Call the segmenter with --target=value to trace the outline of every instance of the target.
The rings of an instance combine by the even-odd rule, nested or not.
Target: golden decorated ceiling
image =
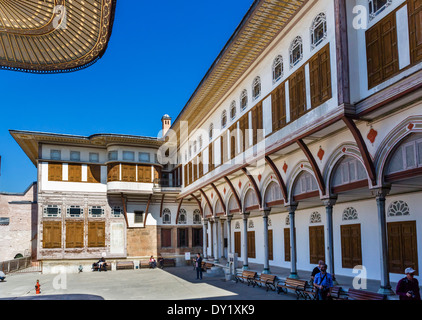
[[[0,0],[0,68],[19,71],[45,73],[74,71],[89,66],[100,58],[106,50],[111,33],[113,23],[116,0]]]

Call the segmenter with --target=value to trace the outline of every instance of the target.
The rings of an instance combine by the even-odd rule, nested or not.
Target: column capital
[[[250,215],[250,212],[244,212],[241,214],[243,219],[248,219]]]
[[[383,187],[371,189],[371,193],[374,195],[376,199],[385,200],[385,198],[389,193],[391,189],[391,187],[389,186],[383,186]]]
[[[233,215],[227,215],[226,217],[228,222],[231,222],[233,218]]]
[[[261,213],[263,217],[268,217],[270,215],[271,209],[272,208],[268,208],[266,207],[261,209]]]
[[[298,203],[293,202],[288,205],[286,207],[289,213],[293,213],[297,210],[298,204]]]
[[[328,198],[322,199],[322,201],[325,207],[331,207],[335,205],[337,200],[337,197],[332,197]]]

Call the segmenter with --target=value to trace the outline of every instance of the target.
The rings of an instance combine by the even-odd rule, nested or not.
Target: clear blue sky
[[[118,0],[113,31],[106,54],[96,64],[84,70],[66,74],[50,75],[29,74],[0,70],[1,105],[0,128],[0,153],[2,157],[0,183],[0,192],[23,192],[36,178],[36,169],[9,133],[9,129],[83,135],[99,133],[114,133],[156,136],[161,128],[161,117],[166,113],[175,119],[252,4],[254,0],[172,1]]]

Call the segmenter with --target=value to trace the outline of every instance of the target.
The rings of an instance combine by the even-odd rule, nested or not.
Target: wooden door
[[[248,231],[247,234],[248,255],[248,258],[256,258],[255,243],[255,231]]]
[[[403,222],[387,223],[388,244],[389,264],[390,273],[395,273],[402,274],[406,268],[411,267],[416,271],[418,276],[418,265],[417,246],[416,221],[407,221]]]
[[[284,231],[284,253],[285,259],[283,259],[287,262],[290,262],[291,260],[291,253],[290,236],[290,228],[285,228]]]
[[[315,226],[313,227],[309,227],[309,236],[310,258],[310,263],[313,264],[317,264],[319,260],[321,260],[325,261],[325,243],[324,230],[324,226]]]
[[[172,246],[172,240],[171,242],[172,236],[172,229],[161,229],[161,247],[163,248],[167,248]]]
[[[362,265],[362,260],[361,237],[361,224],[356,224],[352,225],[341,225],[341,240],[342,262],[342,268],[353,268],[358,265]]]
[[[234,252],[237,253],[239,258],[241,257],[241,232],[234,232],[234,243],[235,245]]]
[[[274,260],[273,253],[273,230],[268,230],[268,246],[269,256],[269,260]]]

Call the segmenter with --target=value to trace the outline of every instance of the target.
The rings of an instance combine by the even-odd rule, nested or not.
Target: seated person
[[[160,255],[158,258],[159,266],[162,270],[163,269],[164,263],[164,258]]]
[[[153,257],[152,255],[149,260],[149,264],[150,268],[155,268],[156,266],[156,261]]]

